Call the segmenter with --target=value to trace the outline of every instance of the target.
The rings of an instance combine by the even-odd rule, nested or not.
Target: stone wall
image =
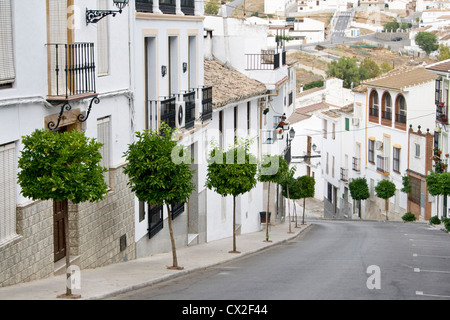
[[[43,278],[47,277],[53,274],[54,269],[53,254],[53,205],[52,201],[36,201],[17,208],[17,212],[16,223],[18,236],[7,243],[0,245],[0,287],[2,287]]]
[[[134,195],[127,184],[128,180],[123,171],[123,166],[110,169],[110,189],[104,200],[94,203],[69,204],[70,256],[80,256],[76,263],[82,269],[99,267],[118,262],[136,259],[134,228]],[[53,236],[53,201],[36,201],[26,205],[18,206],[16,222],[17,230],[17,237],[6,243],[0,244],[0,287],[46,278],[53,275],[55,270]],[[121,251],[120,240],[122,236],[126,236],[126,247]]]

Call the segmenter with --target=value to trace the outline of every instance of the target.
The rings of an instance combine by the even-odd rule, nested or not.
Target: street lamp
[[[122,9],[126,7],[128,4],[129,0],[113,0],[114,5],[120,10],[90,10],[86,9],[86,24],[92,23],[96,23],[105,17],[112,14],[113,18],[117,13],[121,14],[122,13]]]
[[[295,131],[292,126],[289,132],[289,140],[292,141],[294,139],[295,135]]]

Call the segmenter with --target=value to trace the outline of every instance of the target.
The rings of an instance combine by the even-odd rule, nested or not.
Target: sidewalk
[[[295,223],[291,223],[291,229],[292,233],[288,233],[289,229],[289,224],[287,220],[280,224],[272,225],[269,230],[270,242],[265,242],[265,227],[262,231],[236,236],[236,249],[242,253],[229,253],[232,249],[232,237],[194,246],[177,249],[178,265],[184,267],[182,271],[169,270],[165,267],[172,265],[172,252],[164,253],[94,269],[81,270],[81,289],[73,289],[71,293],[81,295],[81,299],[101,299],[164,281],[248,255],[292,239],[311,226],[310,222],[303,225],[299,224],[300,228],[295,228]],[[22,284],[0,288],[0,300],[61,300],[58,295],[65,293],[66,275],[61,275]]]

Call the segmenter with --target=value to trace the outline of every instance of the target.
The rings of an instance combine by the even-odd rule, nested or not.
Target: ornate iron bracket
[[[95,104],[99,104],[100,101],[98,97],[94,97],[91,101],[88,108],[88,112],[87,112],[86,116],[80,113],[77,118],[79,122],[84,122],[88,119],[92,106],[92,105],[95,101]]]
[[[71,110],[71,105],[67,102],[61,106],[61,109],[58,118],[57,122],[55,125],[54,121],[49,121],[49,123],[47,125],[48,129],[55,131],[58,129],[64,110],[69,111]]]
[[[92,23],[96,23],[105,17],[111,14],[114,18],[117,13],[122,13],[122,10],[90,10],[86,9],[86,24]]]
[[[59,128],[60,123],[63,116],[64,111],[69,111],[73,108],[72,107],[69,103],[70,102],[65,102],[61,107],[61,109],[58,118],[57,122],[55,125],[54,121],[49,121],[47,125],[48,129],[55,131]],[[100,100],[97,96],[96,96],[91,99],[88,109],[88,110],[86,115],[80,113],[77,117],[77,119],[80,123],[84,122],[88,119],[93,103],[98,104],[99,104]]]

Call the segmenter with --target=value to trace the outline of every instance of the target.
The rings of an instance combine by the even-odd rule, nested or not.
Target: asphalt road
[[[350,221],[322,221],[318,220],[313,222],[313,227],[292,241],[273,247],[262,252],[245,258],[155,286],[120,295],[113,299],[166,300],[338,300],[450,300],[450,235],[442,231],[420,223]]]

